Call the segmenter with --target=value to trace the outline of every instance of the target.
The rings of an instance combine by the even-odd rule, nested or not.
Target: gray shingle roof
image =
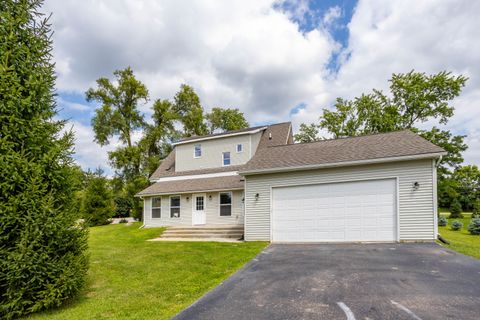
[[[446,153],[443,149],[435,145],[416,134],[408,130],[394,132],[346,138],[323,140],[317,142],[285,145],[265,148],[258,150],[254,156],[240,171],[240,173],[245,173],[280,168],[285,168],[285,169],[297,167],[346,163],[356,161],[379,159],[437,153]]]
[[[139,196],[162,194],[170,194],[192,192],[203,191],[201,192],[210,191],[218,191],[225,190],[244,189],[244,178],[238,175],[233,176],[232,176],[197,179],[190,179],[171,181],[167,181],[157,182],[137,194]]]

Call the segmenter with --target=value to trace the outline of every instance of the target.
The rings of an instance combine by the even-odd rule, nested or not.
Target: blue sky
[[[115,138],[109,146],[101,147],[94,143],[90,122],[97,105],[85,102],[84,93],[100,77],[111,77],[114,70],[131,66],[137,77],[149,87],[151,99],[171,99],[182,83],[188,83],[194,87],[206,109],[218,106],[240,108],[252,125],[291,120],[296,130],[301,123],[316,122],[323,108],[331,108],[336,97],[351,98],[375,88],[388,91],[388,80],[392,73],[407,72],[413,69],[428,73],[448,70],[471,78],[461,97],[454,101],[456,113],[446,128],[458,134],[466,134],[470,148],[465,154],[466,163],[480,163],[480,109],[475,106],[480,97],[480,45],[476,39],[479,28],[480,3],[464,0],[439,2],[432,0],[385,1],[381,0],[351,1],[233,0],[229,1],[127,0],[92,0],[79,6],[76,0],[46,0],[44,11],[51,12],[54,31],[54,57],[56,64],[59,117],[71,120],[69,125],[76,133],[76,160],[85,169],[101,166],[110,174],[107,152],[119,145]],[[151,102],[139,107],[149,118]]]

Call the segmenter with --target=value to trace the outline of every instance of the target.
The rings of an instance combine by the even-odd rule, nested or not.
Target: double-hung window
[[[170,199],[170,217],[173,218],[179,218],[180,216],[180,196],[171,196]]]
[[[239,153],[243,152],[243,144],[237,144],[236,147],[236,152]]]
[[[230,192],[223,192],[219,194],[219,198],[220,204],[219,203],[220,209],[220,216],[231,216],[232,214],[232,193]]]
[[[194,158],[200,158],[202,155],[202,151],[201,144],[195,144],[194,147]]]
[[[229,166],[230,164],[230,152],[223,152],[222,154],[223,166]]]
[[[161,218],[161,197],[153,197],[152,200],[151,217],[154,218]]]

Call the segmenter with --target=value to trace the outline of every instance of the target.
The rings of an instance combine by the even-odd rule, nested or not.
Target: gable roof
[[[266,172],[284,171],[298,169],[317,168],[331,166],[350,165],[367,161],[380,162],[399,160],[414,156],[421,158],[433,158],[446,154],[445,150],[435,145],[409,130],[395,132],[318,141],[309,143],[303,143],[269,147],[258,150],[251,160],[240,170],[240,174],[252,174]]]
[[[253,127],[249,128],[222,133],[199,137],[192,137],[184,139],[183,141],[193,142],[200,138],[210,137],[214,136],[219,137],[227,136],[232,133],[244,132],[246,133],[258,130],[263,131],[257,150],[272,146],[283,145],[287,143],[293,143],[293,137],[291,125],[291,122],[285,122],[271,125]],[[175,149],[173,149],[167,157],[162,161],[160,165],[150,177],[150,180],[156,180],[163,177],[204,174],[221,172],[236,171],[240,170],[245,166],[234,166],[211,168],[176,172],[175,167]]]

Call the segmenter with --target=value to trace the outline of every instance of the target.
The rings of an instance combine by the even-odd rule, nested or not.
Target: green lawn
[[[146,229],[139,229],[140,223],[131,226],[121,225],[111,225],[91,228],[89,241],[90,249],[90,270],[88,276],[88,286],[82,294],[60,308],[31,315],[29,319],[147,319],[168,319],[189,305],[209,290],[213,288],[245,264],[267,246],[267,242],[229,243],[199,242],[150,242],[145,240],[157,237],[162,229],[158,228]]]
[[[444,238],[450,242],[450,245],[448,245],[441,243],[444,246],[466,255],[468,255],[480,259],[480,235],[471,235],[468,231],[468,226],[470,222],[470,213],[464,213],[464,219],[448,219],[448,225],[445,227],[439,227],[439,232]],[[458,231],[452,231],[450,227],[453,220],[458,220],[462,222],[463,226],[462,230]],[[441,213],[442,216],[448,217],[448,213]]]

